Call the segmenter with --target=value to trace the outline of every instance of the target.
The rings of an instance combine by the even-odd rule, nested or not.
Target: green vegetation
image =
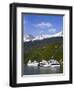
[[[60,42],[54,43],[52,44],[44,45],[41,47],[32,47],[26,52],[24,52],[24,63],[27,64],[28,60],[34,61],[35,60],[39,62],[43,60],[43,59],[48,61],[49,60],[52,58],[53,58],[59,61],[60,64],[63,60],[63,42],[62,41]]]

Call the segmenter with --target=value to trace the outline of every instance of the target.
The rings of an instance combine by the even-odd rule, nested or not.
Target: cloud
[[[51,34],[56,33],[57,30],[54,26],[54,25],[49,22],[40,22],[42,23],[33,24],[34,28],[35,27],[40,29],[36,29],[41,31],[39,31],[41,35],[43,33],[47,33]]]
[[[57,31],[56,28],[49,28],[48,31],[50,33],[55,33]]]
[[[52,24],[48,22],[40,22],[42,23],[34,24],[35,27],[42,28],[43,29],[52,27]]]

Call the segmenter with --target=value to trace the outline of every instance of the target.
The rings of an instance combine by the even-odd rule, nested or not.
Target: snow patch
[[[63,37],[63,32],[58,32],[58,33],[51,35],[46,34],[48,35],[40,35],[35,37],[31,35],[25,35],[24,38],[24,42],[26,42],[38,40],[42,40],[47,38],[58,37]]]

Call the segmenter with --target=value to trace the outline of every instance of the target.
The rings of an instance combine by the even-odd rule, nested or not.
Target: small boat
[[[59,67],[60,65],[58,61],[53,59],[49,60],[48,62],[44,60],[41,61],[43,62],[40,62],[39,66],[44,67]]]
[[[38,66],[38,62],[36,60],[32,62],[31,61],[30,59],[27,64],[27,66]]]
[[[42,67],[47,64],[40,62],[38,66]]]
[[[51,64],[51,67],[60,67],[60,64]]]
[[[49,63],[51,67],[60,67],[60,65],[58,61],[53,59],[52,59],[48,61],[48,65]]]
[[[43,67],[48,67],[48,62],[46,60],[42,60],[39,64],[38,66]]]
[[[43,67],[49,67],[50,65],[51,64],[47,64],[43,65]]]

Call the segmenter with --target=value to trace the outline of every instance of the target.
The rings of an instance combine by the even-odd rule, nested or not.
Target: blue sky
[[[57,33],[63,30],[63,16],[57,15],[40,15],[34,14],[36,15],[32,14],[23,14],[23,28],[24,36],[26,34],[30,34],[34,36],[43,35],[49,34],[49,35]]]

